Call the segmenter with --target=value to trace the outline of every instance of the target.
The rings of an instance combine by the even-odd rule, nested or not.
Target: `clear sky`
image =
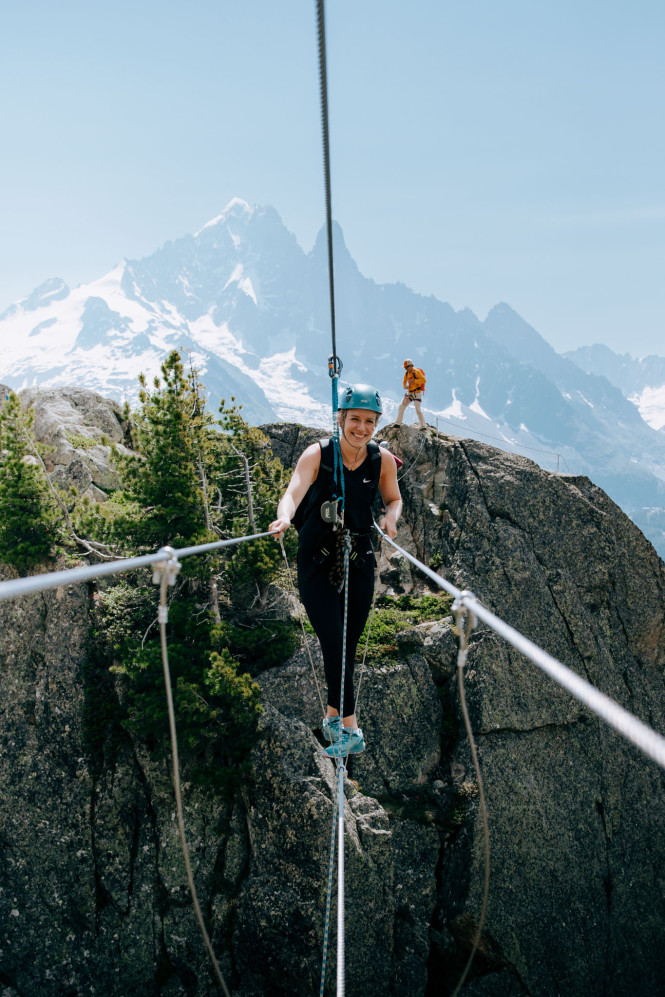
[[[560,350],[597,342],[637,355],[665,352],[665,4],[661,0],[327,0],[327,14],[333,210],[360,270],[378,282],[397,281],[484,317],[491,305],[505,300]],[[0,311],[51,276],[75,285],[102,275],[122,258],[148,255],[166,241],[197,230],[234,196],[274,207],[307,250],[324,220],[314,0],[117,0],[112,4],[98,0],[0,0]]]

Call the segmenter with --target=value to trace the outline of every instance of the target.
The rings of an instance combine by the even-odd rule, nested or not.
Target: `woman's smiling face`
[[[340,421],[344,435],[350,445],[359,447],[371,439],[378,421],[378,413],[365,409],[348,409],[339,413]]]

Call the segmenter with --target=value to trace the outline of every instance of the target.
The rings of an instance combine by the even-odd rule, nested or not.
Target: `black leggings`
[[[319,640],[323,655],[325,675],[328,686],[328,705],[346,717],[355,713],[355,699],[353,683],[354,663],[357,646],[371,607],[374,588],[374,574],[369,576],[352,565],[349,572],[349,588],[347,626],[344,709],[340,711],[341,669],[343,644],[344,590],[339,594],[329,579],[329,566],[323,565],[312,574],[304,577],[299,565],[298,578],[300,597]]]

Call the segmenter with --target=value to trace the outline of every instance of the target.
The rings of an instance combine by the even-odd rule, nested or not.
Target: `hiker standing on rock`
[[[279,538],[292,523],[299,531],[297,566],[299,595],[321,645],[328,689],[327,714],[323,721],[324,736],[333,743],[324,751],[331,757],[363,752],[365,746],[362,731],[357,727],[353,678],[356,649],[372,605],[375,576],[375,558],[371,538],[373,526],[372,505],[378,489],[384,504],[384,513],[378,523],[390,538],[395,536],[402,505],[393,455],[371,440],[382,411],[382,403],[378,391],[366,384],[355,384],[346,390],[340,402],[337,416],[341,432],[339,443],[342,457],[345,495],[343,523],[337,522],[334,498],[334,448],[332,439],[323,440],[308,447],[299,458],[288,486],[277,508],[277,519],[268,527]],[[344,608],[343,542],[346,530],[350,534],[352,547],[349,558],[344,703],[340,702],[342,667]]]
[[[425,390],[426,378],[422,369],[414,366],[412,359],[404,359],[403,366],[405,370],[403,380],[403,386],[406,391],[395,422],[395,426],[401,426],[405,411],[409,404],[413,402],[419,421],[421,430],[427,428],[421,407],[421,401]]]

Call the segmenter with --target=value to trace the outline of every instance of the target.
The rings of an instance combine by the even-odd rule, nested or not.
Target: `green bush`
[[[396,640],[396,634],[420,623],[439,619],[448,614],[452,600],[445,594],[419,596],[406,595],[398,596],[380,596],[376,601],[375,611],[369,617],[358,646],[358,653],[363,655],[369,630],[369,640],[367,656],[371,663],[378,664],[396,660],[398,647]]]

